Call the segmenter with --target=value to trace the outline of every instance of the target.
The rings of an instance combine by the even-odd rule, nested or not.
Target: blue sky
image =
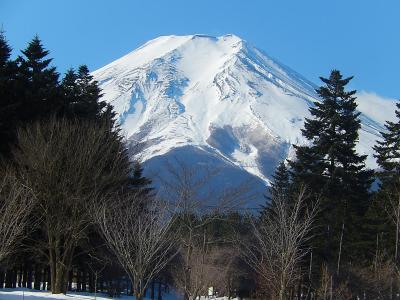
[[[345,75],[355,75],[351,88],[374,92],[386,97],[400,98],[400,0],[264,0],[212,0],[145,0],[67,0],[63,1],[47,0],[0,0],[0,22],[6,32],[7,38],[17,54],[35,34],[39,34],[60,72],[80,64],[87,64],[92,71],[131,51],[145,42],[160,35],[204,33],[217,36],[232,33],[241,37],[305,76],[316,84],[320,84],[318,76],[327,76],[332,68],[337,68]]]

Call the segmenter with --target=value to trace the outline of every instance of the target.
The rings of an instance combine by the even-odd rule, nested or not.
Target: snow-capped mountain
[[[230,178],[236,174],[239,178],[245,176],[256,178],[260,182],[267,185],[278,162],[293,155],[292,144],[304,143],[300,130],[303,126],[304,118],[309,116],[309,108],[318,98],[315,92],[315,85],[297,73],[238,37],[233,35],[214,37],[203,35],[190,35],[186,36],[163,36],[150,41],[134,51],[92,73],[103,91],[105,100],[113,105],[128,139],[133,143],[146,141],[141,158],[151,166],[159,166],[163,158],[174,156],[200,163],[210,163],[225,166]],[[375,117],[374,110],[381,110],[380,115],[393,116],[394,104],[390,103],[376,107],[376,103],[369,105],[364,102],[361,108],[362,127],[357,150],[361,153],[369,154],[368,166],[374,168],[376,164],[372,156],[372,147],[379,136],[379,131],[383,129],[383,119]],[[236,181],[229,179],[225,183]]]

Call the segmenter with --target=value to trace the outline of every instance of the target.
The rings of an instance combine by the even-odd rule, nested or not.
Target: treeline
[[[247,182],[228,190],[207,190],[218,173],[217,169],[207,166],[189,166],[177,160],[165,167],[169,173],[162,180],[159,190],[154,190],[150,179],[143,176],[141,163],[131,160],[135,153],[129,153],[121,134],[111,106],[101,100],[101,92],[86,66],[68,70],[61,80],[39,38],[35,37],[15,60],[11,58],[11,49],[2,32],[0,42],[0,287],[23,287],[50,290],[54,293],[65,293],[70,290],[132,294],[139,300],[145,297],[162,298],[161,292],[169,286],[181,292],[185,299],[194,299],[212,293],[220,296],[271,299],[394,299],[400,290],[398,242],[400,226],[400,131],[400,112],[396,110],[397,122],[386,122],[386,129],[374,150],[380,169],[376,172],[366,169],[366,156],[358,154],[355,149],[361,125],[354,92],[345,89],[351,78],[343,78],[338,70],[332,71],[329,78],[321,78],[323,85],[317,91],[321,99],[310,108],[311,118],[306,120],[302,132],[308,143],[303,146],[294,146],[297,159],[279,164],[262,213],[248,215],[237,211],[252,195],[252,187]],[[371,189],[375,181],[379,187]]]
[[[130,160],[131,156],[120,132],[111,106],[101,101],[101,92],[86,66],[68,70],[61,80],[39,38],[35,37],[15,60],[11,58],[11,49],[2,33],[0,39],[0,138],[1,142],[0,221],[0,288],[22,287],[49,290],[53,293],[65,293],[70,290],[108,293],[114,297],[122,293],[133,294],[141,300],[147,291],[147,296],[160,299],[164,290],[173,285],[191,299],[207,293],[214,280],[222,280],[223,263],[228,257],[230,266],[239,259],[237,254],[227,257],[215,250],[221,246],[230,253],[228,245],[233,245],[233,235],[226,241],[231,228],[228,224],[241,224],[241,216],[225,209],[243,201],[245,188],[241,186],[228,191],[206,195],[198,190],[216,175],[215,170],[206,170],[202,173],[194,167],[181,164],[170,168],[169,182],[165,182],[162,200],[151,186],[151,180],[142,176],[143,171],[139,162]],[[216,199],[219,205],[210,210],[203,197]],[[228,289],[233,296],[234,288],[229,280]]]
[[[301,298],[300,294],[313,299],[394,299],[399,293],[400,284],[398,251],[400,194],[399,195],[400,115],[396,110],[397,122],[386,122],[382,138],[373,148],[379,169],[375,171],[367,169],[365,162],[367,155],[359,155],[356,150],[361,124],[357,110],[355,91],[347,91],[346,86],[353,77],[344,78],[339,71],[333,70],[328,78],[320,78],[324,85],[317,90],[321,100],[310,108],[311,118],[306,119],[302,133],[307,142],[304,146],[293,145],[297,159],[281,163],[277,168],[271,190],[270,202],[261,219],[261,229],[270,224],[272,218],[276,224],[281,224],[280,230],[286,238],[277,246],[280,253],[274,258],[270,258],[276,268],[262,268],[264,279],[268,279],[272,270],[280,276],[267,283],[266,291],[278,299]],[[258,250],[266,257],[271,256],[271,246],[265,247],[267,233],[258,237]],[[287,296],[294,292],[297,296]]]
[[[127,149],[114,118],[112,107],[101,100],[101,91],[86,66],[68,70],[61,80],[39,38],[35,37],[16,59],[11,59],[11,48],[2,32],[0,36],[0,141],[1,173],[0,187],[1,213],[0,228],[1,234],[0,257],[2,264],[0,275],[0,287],[11,287],[20,286],[38,289],[49,289],[54,293],[64,293],[69,289],[93,291],[98,288],[114,294],[126,274],[112,251],[107,247],[95,215],[108,203],[122,209],[128,197],[139,197],[144,200],[132,200],[135,205],[143,210],[148,206],[146,200],[151,195],[150,181],[142,176],[142,169],[139,163],[130,161]]]

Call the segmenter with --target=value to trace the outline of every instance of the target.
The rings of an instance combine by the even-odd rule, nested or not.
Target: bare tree
[[[84,238],[91,223],[92,219],[88,211],[95,206],[104,195],[115,189],[120,189],[127,180],[130,168],[129,160],[123,145],[115,132],[110,131],[108,124],[101,124],[92,122],[59,120],[52,120],[35,124],[18,132],[18,149],[14,152],[15,160],[19,166],[19,172],[25,185],[31,189],[37,200],[37,206],[35,212],[41,222],[40,229],[43,234],[43,241],[35,241],[35,248],[48,258],[51,274],[51,293],[65,293],[67,288],[67,276],[77,244]]]
[[[251,182],[247,181],[229,189],[216,186],[213,182],[217,180],[222,170],[216,167],[203,164],[189,164],[177,159],[166,162],[167,174],[159,179],[161,183],[160,193],[171,205],[177,213],[177,231],[179,235],[179,258],[174,263],[172,270],[173,281],[176,287],[183,292],[186,299],[195,299],[199,296],[207,295],[209,287],[214,286],[219,282],[221,277],[219,272],[223,272],[218,267],[215,260],[219,251],[218,245],[228,242],[223,238],[216,238],[212,236],[208,227],[216,220],[220,220],[226,214],[245,204],[256,196],[251,190]]]
[[[352,266],[351,271],[352,275],[358,279],[353,281],[357,283],[355,289],[360,297],[364,294],[364,299],[367,295],[369,299],[393,299],[397,293],[396,291],[399,287],[400,281],[400,274],[392,257],[385,254],[379,250],[374,259],[373,263],[369,266],[362,267],[358,266]]]
[[[204,296],[208,294],[208,288],[215,285],[217,279],[218,281],[218,268],[215,264],[215,252],[211,251],[204,251],[204,249],[194,248],[191,252],[190,256],[185,255],[186,253],[180,251],[179,259],[175,260],[171,269],[171,273],[173,277],[174,284],[179,290],[183,291],[186,298],[192,300],[196,299],[200,296]]]
[[[2,178],[0,181],[0,262],[14,253],[19,241],[26,237],[29,232],[27,228],[30,214],[34,205],[34,198],[30,189],[21,183],[9,169],[7,169],[2,172]]]
[[[160,189],[160,193],[164,198],[181,212],[192,215],[203,215],[215,213],[225,213],[233,211],[246,204],[258,196],[253,192],[251,180],[246,180],[235,186],[222,188],[224,187],[213,184],[218,178],[223,170],[221,167],[217,167],[206,164],[189,164],[176,158],[165,162],[166,175],[157,177],[161,184]]]
[[[287,296],[287,292],[299,278],[300,265],[308,250],[305,246],[306,241],[311,237],[310,234],[317,211],[317,206],[306,207],[305,202],[305,191],[304,187],[292,201],[279,196],[274,198],[274,204],[271,208],[271,212],[258,222],[253,221],[253,241],[242,242],[243,257],[248,263],[260,276],[265,281],[265,285],[270,289],[271,293],[275,299],[284,300]]]
[[[214,265],[215,274],[213,274],[213,280],[212,284],[218,291],[220,296],[224,296],[231,299],[234,294],[234,290],[238,288],[238,285],[241,278],[246,275],[246,269],[243,262],[240,258],[240,254],[239,249],[231,244],[226,245],[215,249],[215,258],[213,263]]]
[[[105,202],[103,206],[95,215],[102,233],[110,249],[114,252],[120,263],[130,278],[132,284],[134,296],[139,300],[143,299],[145,291],[151,282],[165,267],[169,262],[177,253],[175,233],[171,230],[175,219],[162,201],[152,200],[150,204],[143,203],[142,196],[135,193],[122,195],[114,197],[125,197],[117,201],[113,200],[112,203]],[[121,205],[115,205],[116,202]]]

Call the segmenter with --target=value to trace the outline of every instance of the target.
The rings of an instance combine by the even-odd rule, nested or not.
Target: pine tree
[[[400,176],[400,103],[396,103],[396,108],[395,113],[397,118],[397,122],[387,121],[385,125],[386,131],[381,133],[382,137],[382,141],[377,141],[377,145],[373,147],[376,153],[375,155],[377,162],[381,169],[378,173],[379,178],[381,181],[381,186],[383,187],[390,186],[394,184],[398,184]]]
[[[90,73],[86,65],[79,66],[77,77],[77,82],[80,94],[80,100],[77,104],[75,110],[77,115],[85,116],[87,118],[91,118],[95,119],[99,117],[103,113],[103,109],[106,107],[106,103],[104,101],[100,101],[101,96],[101,91],[93,77]]]
[[[4,32],[0,31],[0,157],[9,156],[10,146],[15,140],[13,130],[14,132],[13,124],[15,123],[16,113],[16,104],[15,106],[16,98],[16,88],[15,83],[17,75],[17,66],[16,62],[10,59],[12,49],[8,44]]]
[[[77,80],[78,78],[74,68],[68,69],[63,78],[61,84],[61,91],[63,98],[63,103],[61,113],[64,117],[69,118],[73,118],[75,115],[74,109],[75,105],[79,102],[79,89],[77,85]]]
[[[77,72],[73,69],[69,69],[66,73],[61,84],[62,93],[64,98],[64,106],[63,113],[66,117],[71,118],[98,120],[105,120],[109,121],[111,126],[115,126],[115,114],[113,111],[111,106],[101,99],[102,94],[97,82],[90,73],[86,65],[81,65]]]
[[[321,234],[317,246],[323,251],[322,255],[333,264],[340,254],[348,260],[356,259],[359,252],[362,219],[368,207],[369,199],[369,188],[372,181],[373,172],[366,169],[365,162],[366,156],[357,154],[355,148],[358,138],[358,131],[361,126],[359,118],[360,113],[356,111],[355,91],[345,91],[345,87],[353,77],[343,78],[339,71],[333,70],[328,78],[320,78],[325,85],[316,90],[322,101],[314,103],[314,107],[309,108],[312,118],[306,118],[302,134],[310,143],[305,146],[294,146],[296,150],[296,160],[290,162],[291,171],[295,184],[305,184],[315,197],[320,199],[321,205],[320,223]]]
[[[143,168],[139,161],[135,160],[133,164],[131,179],[130,186],[131,189],[139,192],[140,195],[146,197],[150,196],[153,190],[151,186],[152,182],[148,177],[143,176]]]
[[[263,208],[261,214],[261,218],[268,217],[276,203],[277,200],[283,199],[286,201],[290,201],[291,196],[290,193],[290,186],[291,184],[290,179],[290,175],[289,171],[286,166],[284,160],[278,164],[278,165],[272,178],[271,185],[269,189],[269,195],[265,197],[266,199],[266,204]]]
[[[56,71],[55,67],[50,66],[52,59],[47,58],[49,51],[44,48],[41,41],[36,35],[29,44],[26,49],[21,51],[23,55],[18,57],[19,69],[18,87],[23,93],[19,114],[21,121],[26,122],[48,117],[56,113],[61,109],[62,103],[59,85],[59,75]]]
[[[395,113],[397,118],[396,122],[387,121],[385,125],[386,131],[381,132],[382,138],[373,148],[376,152],[375,156],[380,169],[377,175],[380,181],[379,188],[376,198],[381,210],[385,212],[385,218],[377,218],[379,215],[375,212],[376,219],[382,223],[374,227],[375,231],[383,236],[387,236],[389,241],[388,244],[394,248],[395,261],[399,264],[399,229],[398,218],[396,217],[400,196],[400,103],[396,103],[396,108]]]
[[[277,197],[283,197],[285,198],[289,196],[290,176],[289,171],[286,166],[284,162],[280,162],[276,170],[274,175],[272,177],[273,179],[271,183],[270,191],[271,197],[269,198],[273,199]]]

